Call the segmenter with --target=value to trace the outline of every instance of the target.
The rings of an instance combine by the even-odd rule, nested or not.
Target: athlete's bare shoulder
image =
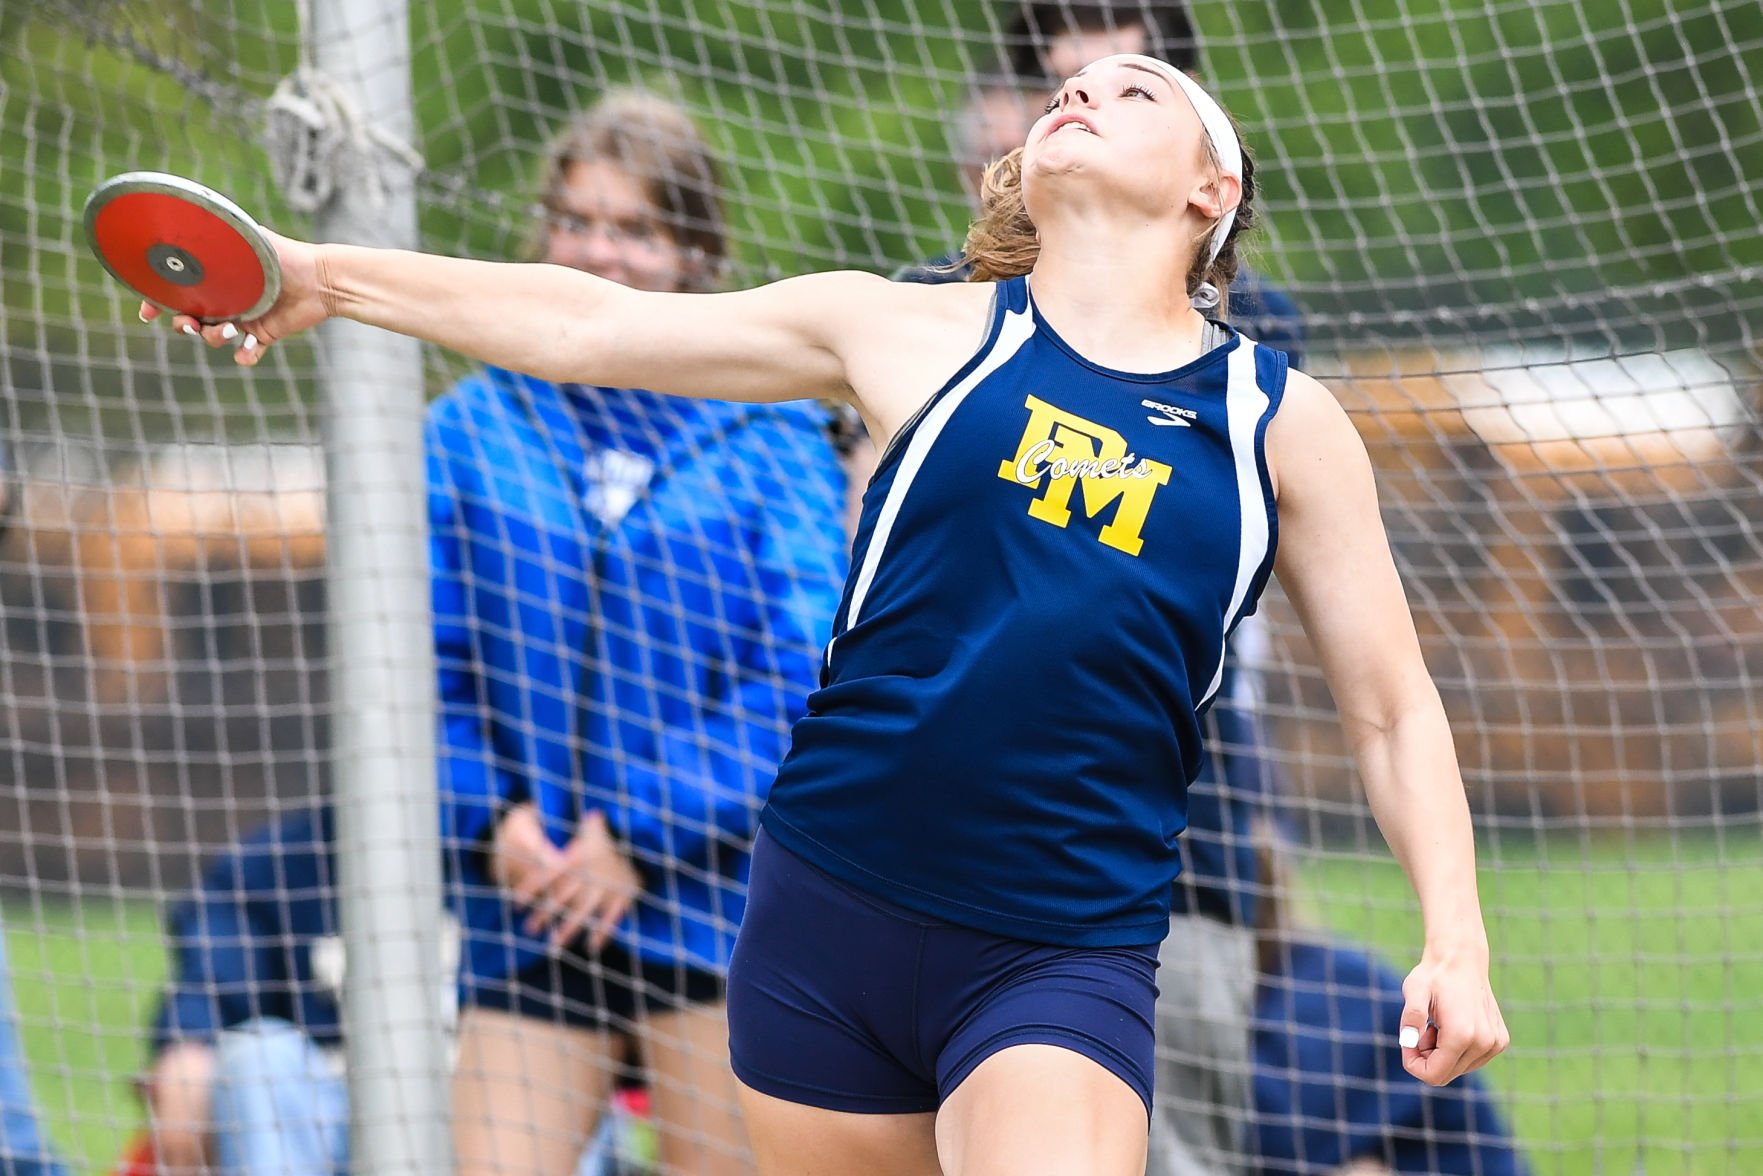
[[[842,386],[838,390],[854,399],[876,441],[882,445],[982,346],[997,287],[991,283],[954,283],[939,285],[898,282],[860,271],[827,271],[790,278],[733,297],[758,309],[741,320],[749,326],[775,320],[793,323],[797,338],[826,355]]]
[[[866,271],[822,271],[777,282],[776,289],[791,289],[793,297],[816,299],[823,310],[843,315],[855,312],[871,318],[879,316],[898,321],[869,324],[885,332],[898,328],[913,329],[925,322],[940,322],[964,307],[976,308],[982,316],[988,314],[995,288],[995,283],[957,282],[933,284],[890,280]]]
[[[877,284],[863,291],[866,322],[847,353],[847,369],[853,394],[882,445],[981,347],[991,316],[996,286],[991,283],[949,283],[937,285],[876,279]]]
[[[1364,444],[1346,412],[1328,387],[1305,373],[1289,370],[1285,390],[1278,410],[1268,428],[1266,446],[1269,473],[1277,498],[1283,480],[1303,476],[1312,468],[1323,470],[1322,478],[1339,477],[1345,468],[1356,468],[1365,462]]]

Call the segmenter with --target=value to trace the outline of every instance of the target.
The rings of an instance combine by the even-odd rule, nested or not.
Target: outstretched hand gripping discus
[[[104,181],[92,192],[84,208],[84,222],[91,248],[108,271],[144,299],[164,309],[194,317],[206,323],[252,319],[270,309],[281,289],[281,270],[274,247],[262,228],[230,199],[194,181],[162,172],[129,172]]]

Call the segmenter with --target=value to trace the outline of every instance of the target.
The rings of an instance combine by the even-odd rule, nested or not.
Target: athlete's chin
[[[1083,183],[1094,170],[1093,162],[1078,157],[1076,153],[1050,151],[1025,164],[1024,184],[1054,187],[1065,187]]]
[[[1025,160],[1025,168],[1032,170],[1068,171],[1080,169],[1093,164],[1095,141],[1089,137],[1073,131],[1068,139],[1062,142],[1058,136],[1042,142],[1033,156]]]
[[[1086,205],[1120,205],[1139,209],[1149,194],[1167,205],[1166,194],[1141,191],[1148,186],[1128,168],[1125,173],[1101,160],[1050,156],[1025,170],[1024,181],[1025,194],[1031,192],[1053,194],[1056,200],[1080,200]],[[1039,197],[1030,195],[1031,204]]]

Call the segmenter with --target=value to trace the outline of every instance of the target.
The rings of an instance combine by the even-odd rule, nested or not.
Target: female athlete
[[[1142,1173],[1150,1088],[1156,943],[1164,934],[1187,780],[1201,755],[1198,719],[1217,687],[1225,641],[1275,570],[1312,642],[1357,756],[1373,812],[1418,895],[1425,935],[1399,1030],[1408,1069],[1439,1084],[1487,1062],[1508,1040],[1490,982],[1468,810],[1442,705],[1426,669],[1379,515],[1371,468],[1359,436],[1330,393],[1270,351],[1194,310],[1229,285],[1237,237],[1252,221],[1253,173],[1228,116],[1192,80],[1155,58],[1119,55],[1093,63],[1063,84],[1021,149],[994,168],[968,247],[976,281],[928,287],[848,272],[812,274],[745,291],[701,295],[640,292],[574,272],[277,240],[288,279],[280,302],[232,342],[237,363],[255,365],[273,342],[340,315],[547,378],[741,400],[834,396],[854,403],[881,447],[823,673],[763,812],[748,905],[730,973],[731,1054],[757,1159],[765,1173]]]

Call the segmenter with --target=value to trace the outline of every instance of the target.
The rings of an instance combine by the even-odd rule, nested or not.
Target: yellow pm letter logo
[[[1099,541],[1136,557],[1142,549],[1141,531],[1158,487],[1168,484],[1172,467],[1128,452],[1124,436],[1031,396],[1025,402],[1031,415],[1014,459],[999,464],[1000,478],[1039,490],[1045,478],[1045,491],[1029,503],[1030,516],[1062,528],[1069,524],[1072,493],[1081,485],[1084,514],[1091,519],[1118,501],[1113,520],[1100,529]]]

